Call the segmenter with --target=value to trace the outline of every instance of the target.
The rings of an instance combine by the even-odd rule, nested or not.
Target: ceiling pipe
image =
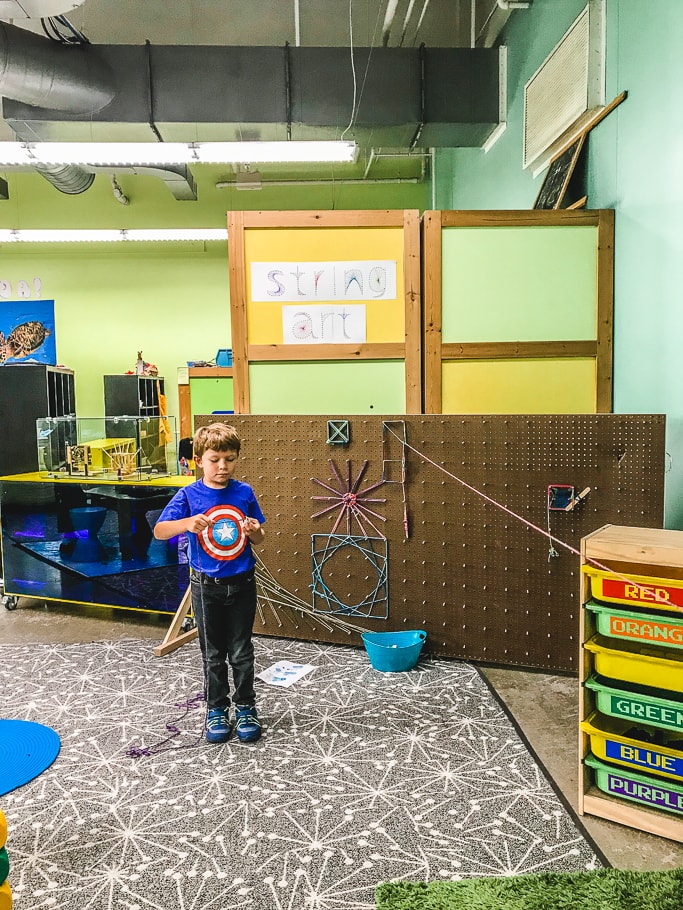
[[[60,192],[69,195],[77,195],[89,189],[95,178],[95,174],[75,165],[51,165],[37,164],[34,169],[39,173]]]
[[[62,45],[0,20],[0,95],[31,105],[78,114],[92,114],[101,110],[111,102],[115,94],[113,74],[106,63],[88,46],[74,46]]]
[[[398,0],[388,0],[384,22],[382,28],[382,46],[387,48],[389,40],[391,28],[396,14],[398,4]]]
[[[507,11],[518,9],[527,9],[531,6],[532,0],[497,0],[497,4],[500,9]]]
[[[25,30],[0,21],[0,95],[20,103],[81,116],[94,115],[110,104],[116,95],[114,73],[109,64],[96,55],[91,46],[64,46]],[[61,192],[70,195],[80,194],[92,186],[96,173],[75,165],[63,166],[36,165],[34,169]],[[186,165],[136,169],[138,173],[146,173],[162,179],[177,200],[196,200],[196,183]],[[28,142],[35,140],[28,125],[19,121],[12,124],[18,140]]]
[[[262,181],[260,186],[249,187],[249,189],[264,189],[268,187],[280,187],[323,186],[332,187],[338,185],[377,185],[400,184],[416,184],[422,182],[423,178],[413,177],[409,178],[372,178],[368,179],[362,178],[307,179],[277,180],[270,180]],[[237,186],[236,181],[220,181],[215,184],[216,189],[224,189],[228,188],[245,189]]]
[[[64,46],[7,23],[0,22],[0,95],[27,104],[78,114],[94,114],[110,103],[114,96],[113,74],[107,65],[86,46]],[[76,195],[88,190],[95,178],[95,174],[77,166],[56,166],[38,165],[34,168],[61,193]]]

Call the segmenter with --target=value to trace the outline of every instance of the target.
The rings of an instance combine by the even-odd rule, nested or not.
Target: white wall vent
[[[587,123],[597,109],[604,104],[604,9],[603,0],[594,1],[586,6],[557,45],[525,85],[524,104],[523,167],[543,167],[562,146]]]

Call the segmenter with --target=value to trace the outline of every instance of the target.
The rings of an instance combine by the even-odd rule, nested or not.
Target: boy
[[[162,512],[154,529],[156,539],[166,540],[183,533],[188,534],[192,606],[196,620],[204,666],[207,707],[206,740],[211,743],[224,743],[230,736],[228,662],[232,668],[237,737],[243,742],[255,742],[261,736],[261,726],[255,706],[252,630],[256,607],[255,558],[250,544],[261,544],[265,535],[262,526],[265,519],[251,486],[232,478],[242,443],[235,428],[222,423],[214,423],[196,431],[193,442],[195,464],[202,469],[203,477],[178,491]]]

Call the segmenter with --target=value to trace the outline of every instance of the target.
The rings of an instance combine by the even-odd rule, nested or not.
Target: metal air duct
[[[86,46],[63,46],[7,23],[0,22],[0,94],[23,103],[81,115],[95,113],[110,103],[114,96],[113,75],[109,67]],[[92,185],[95,175],[79,167],[73,166],[37,166],[36,170],[58,190],[66,194],[80,194]]]
[[[99,111],[112,101],[115,93],[112,70],[88,45],[65,46],[15,26],[0,21],[0,94],[27,104],[77,114],[91,114]]]
[[[95,178],[95,174],[75,165],[36,165],[35,170],[39,173],[58,190],[64,194],[75,195],[82,193],[91,186]]]

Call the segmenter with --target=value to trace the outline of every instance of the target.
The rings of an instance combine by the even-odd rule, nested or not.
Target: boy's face
[[[239,456],[234,450],[218,451],[211,449],[206,449],[201,457],[195,459],[195,463],[202,468],[204,482],[209,488],[221,489],[227,486],[235,470],[237,461]]]

